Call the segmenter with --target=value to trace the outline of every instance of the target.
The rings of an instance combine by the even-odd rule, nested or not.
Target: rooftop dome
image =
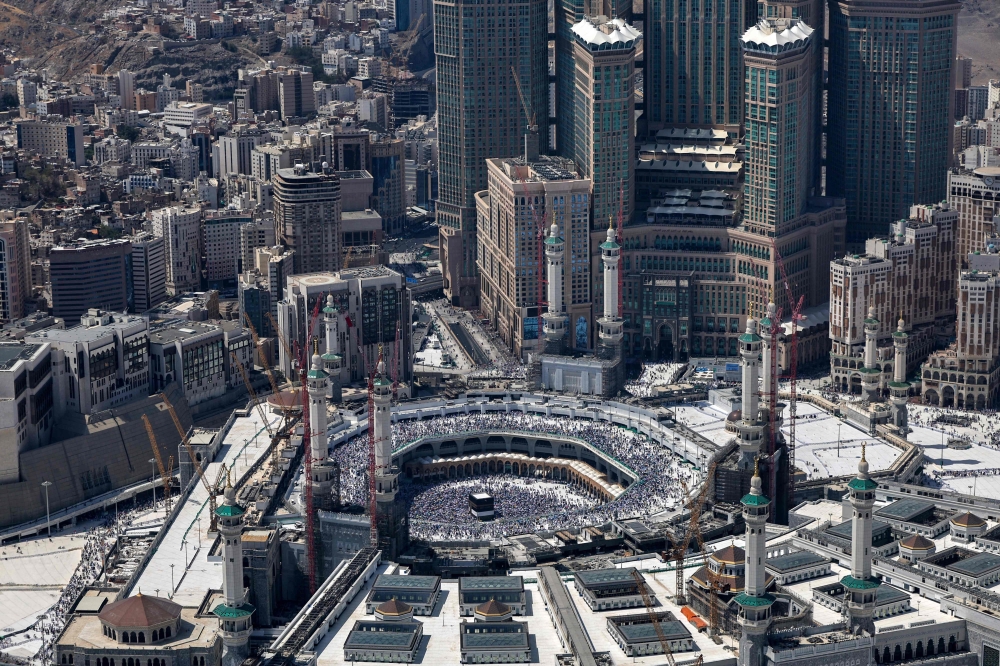
[[[900,546],[912,550],[929,550],[935,547],[935,543],[922,536],[917,534],[910,536],[900,542]]]
[[[109,625],[116,627],[150,627],[177,620],[181,614],[181,606],[167,599],[155,596],[151,597],[140,594],[117,601],[104,607],[99,614],[99,619]]]
[[[412,607],[406,603],[398,600],[395,597],[382,603],[376,608],[376,612],[384,616],[401,616],[406,615],[412,612]]]
[[[956,516],[951,519],[951,523],[957,526],[964,527],[980,527],[985,525],[986,521],[970,512],[967,512]]]
[[[488,617],[502,617],[510,612],[510,607],[506,604],[501,603],[495,599],[491,599],[484,604],[476,605],[476,613]]]
[[[745,554],[744,550],[732,544],[711,554],[711,558],[719,562],[726,564],[742,564],[745,560]]]

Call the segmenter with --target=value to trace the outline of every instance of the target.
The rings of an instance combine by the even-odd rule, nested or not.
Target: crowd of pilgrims
[[[0,663],[20,664],[53,663],[53,644],[63,630],[72,608],[80,594],[87,586],[92,585],[103,572],[106,557],[111,550],[118,536],[124,534],[138,518],[151,510],[152,502],[145,502],[117,512],[106,512],[85,532],[74,537],[84,540],[80,562],[68,581],[55,604],[38,616],[35,623],[22,632],[7,635],[0,639]],[[37,640],[41,640],[41,648],[30,660],[8,654],[4,650]],[[0,558],[27,557],[16,543],[0,547]]]
[[[494,498],[501,507],[521,507],[491,522],[475,522],[469,514],[468,493],[477,491],[458,478],[432,484],[433,488],[418,482],[401,494],[410,504],[411,535],[458,540],[491,539],[510,534],[602,524],[614,519],[650,515],[677,506],[683,492],[681,482],[692,484],[692,470],[670,451],[642,435],[609,423],[507,412],[452,415],[426,420],[404,420],[392,424],[393,450],[423,437],[453,436],[457,433],[479,431],[520,431],[535,435],[562,435],[582,439],[596,449],[616,458],[634,471],[640,479],[613,501],[603,502],[599,499],[583,498],[583,489],[555,488],[563,482],[530,483],[522,477],[517,481],[504,475],[472,477],[486,484],[496,478],[499,489]],[[368,436],[364,433],[349,440],[333,452],[341,468],[341,497],[345,503],[365,506],[367,496]],[[426,505],[433,500],[434,514],[427,513]],[[418,500],[428,492],[427,502]]]
[[[653,363],[644,365],[640,375],[637,379],[627,382],[624,388],[632,395],[636,397],[651,397],[655,386],[666,386],[677,382],[678,378],[683,374],[687,367],[687,363]]]

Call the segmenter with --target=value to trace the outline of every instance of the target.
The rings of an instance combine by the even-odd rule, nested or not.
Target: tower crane
[[[165,468],[155,435],[147,414],[142,414],[142,418],[161,477],[165,504],[165,513],[169,515],[171,508],[171,477],[173,466],[173,458],[171,457],[169,463],[170,472]]]
[[[157,395],[165,404],[177,430],[182,439],[182,442],[189,456],[190,461],[200,479],[208,492],[209,498],[210,517],[211,521],[210,528],[211,531],[216,531],[217,521],[216,512],[216,493],[213,487],[209,483],[205,475],[200,462],[196,457],[192,447],[191,446],[186,432],[181,424],[174,408],[164,392],[162,392]]]
[[[685,603],[683,573],[684,557],[692,540],[697,534],[700,539],[700,534],[698,530],[698,522],[702,513],[704,505],[716,468],[716,464],[713,460],[710,466],[703,487],[697,496],[689,502],[689,507],[691,511],[687,529],[681,543],[676,548],[674,552],[675,564],[675,592],[676,602],[679,606]],[[681,487],[686,498],[689,491],[686,483],[681,479]]]
[[[669,641],[665,635],[662,628],[659,616],[656,612],[653,604],[652,597],[641,575],[637,569],[633,569],[632,574],[640,593],[648,616],[663,650],[669,666],[676,666],[676,662],[669,644]],[[702,666],[703,662],[703,655],[699,656],[692,666]]]
[[[253,388],[248,374],[245,368],[238,358],[235,352],[230,352],[232,362],[236,365],[240,373],[251,398],[258,411],[272,441],[274,438],[274,431],[271,427],[269,421],[256,393]]]
[[[775,240],[772,238],[772,246],[776,261],[780,270],[781,277],[791,310],[791,321],[792,325],[789,366],[790,393],[789,408],[789,439],[787,444],[789,471],[789,475],[787,492],[790,506],[793,502],[795,467],[795,433],[797,409],[797,368],[798,322],[803,318],[801,312],[804,302],[804,293],[796,302],[787,274],[783,257],[779,251]],[[773,366],[777,367],[777,358],[771,360]]]

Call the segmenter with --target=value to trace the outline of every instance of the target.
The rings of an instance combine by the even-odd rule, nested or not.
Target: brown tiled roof
[[[490,617],[499,617],[507,614],[510,612],[510,608],[506,605],[493,599],[476,607],[476,613]]]
[[[710,555],[711,558],[723,563],[730,564],[742,564],[745,560],[745,554],[744,550],[731,544],[720,550],[716,551]]]
[[[107,605],[99,614],[100,620],[115,627],[149,627],[161,624],[179,618],[181,613],[181,606],[162,597],[150,597],[140,593],[134,596],[126,598]]]
[[[963,527],[980,527],[986,524],[986,521],[970,512],[967,512],[951,518],[951,522],[956,525]]]
[[[404,615],[412,611],[412,607],[404,602],[402,602],[393,597],[389,600],[380,604],[375,610],[380,614],[394,616]]]
[[[900,542],[900,546],[906,548],[913,550],[928,550],[936,546],[933,542],[920,535],[914,535],[910,536]]]

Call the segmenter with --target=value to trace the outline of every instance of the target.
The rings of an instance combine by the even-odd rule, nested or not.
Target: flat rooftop
[[[821,564],[829,561],[829,559],[810,551],[799,551],[772,558],[768,558],[765,563],[766,567],[780,572],[793,570],[802,567]]]
[[[459,588],[461,591],[500,590],[514,590],[519,591],[523,589],[523,579],[519,576],[490,576],[488,577],[464,577],[459,579]]]
[[[374,584],[374,588],[391,589],[422,590],[432,590],[436,588],[440,581],[440,577],[436,576],[421,576],[390,574],[383,574],[379,576]]]
[[[992,553],[980,553],[971,557],[965,558],[946,567],[953,571],[971,576],[979,576],[996,569],[1000,567],[1000,556]]]
[[[4,343],[0,345],[0,370],[10,370],[21,360],[30,360],[41,347],[42,345],[18,343]]]
[[[934,508],[934,504],[924,500],[907,498],[898,500],[882,508],[875,511],[874,515],[905,522],[910,522],[916,519],[924,513]]]
[[[635,582],[632,572],[632,567],[625,569],[613,568],[593,570],[587,570],[574,572],[574,575],[579,582],[586,587],[605,584],[623,582]]]

